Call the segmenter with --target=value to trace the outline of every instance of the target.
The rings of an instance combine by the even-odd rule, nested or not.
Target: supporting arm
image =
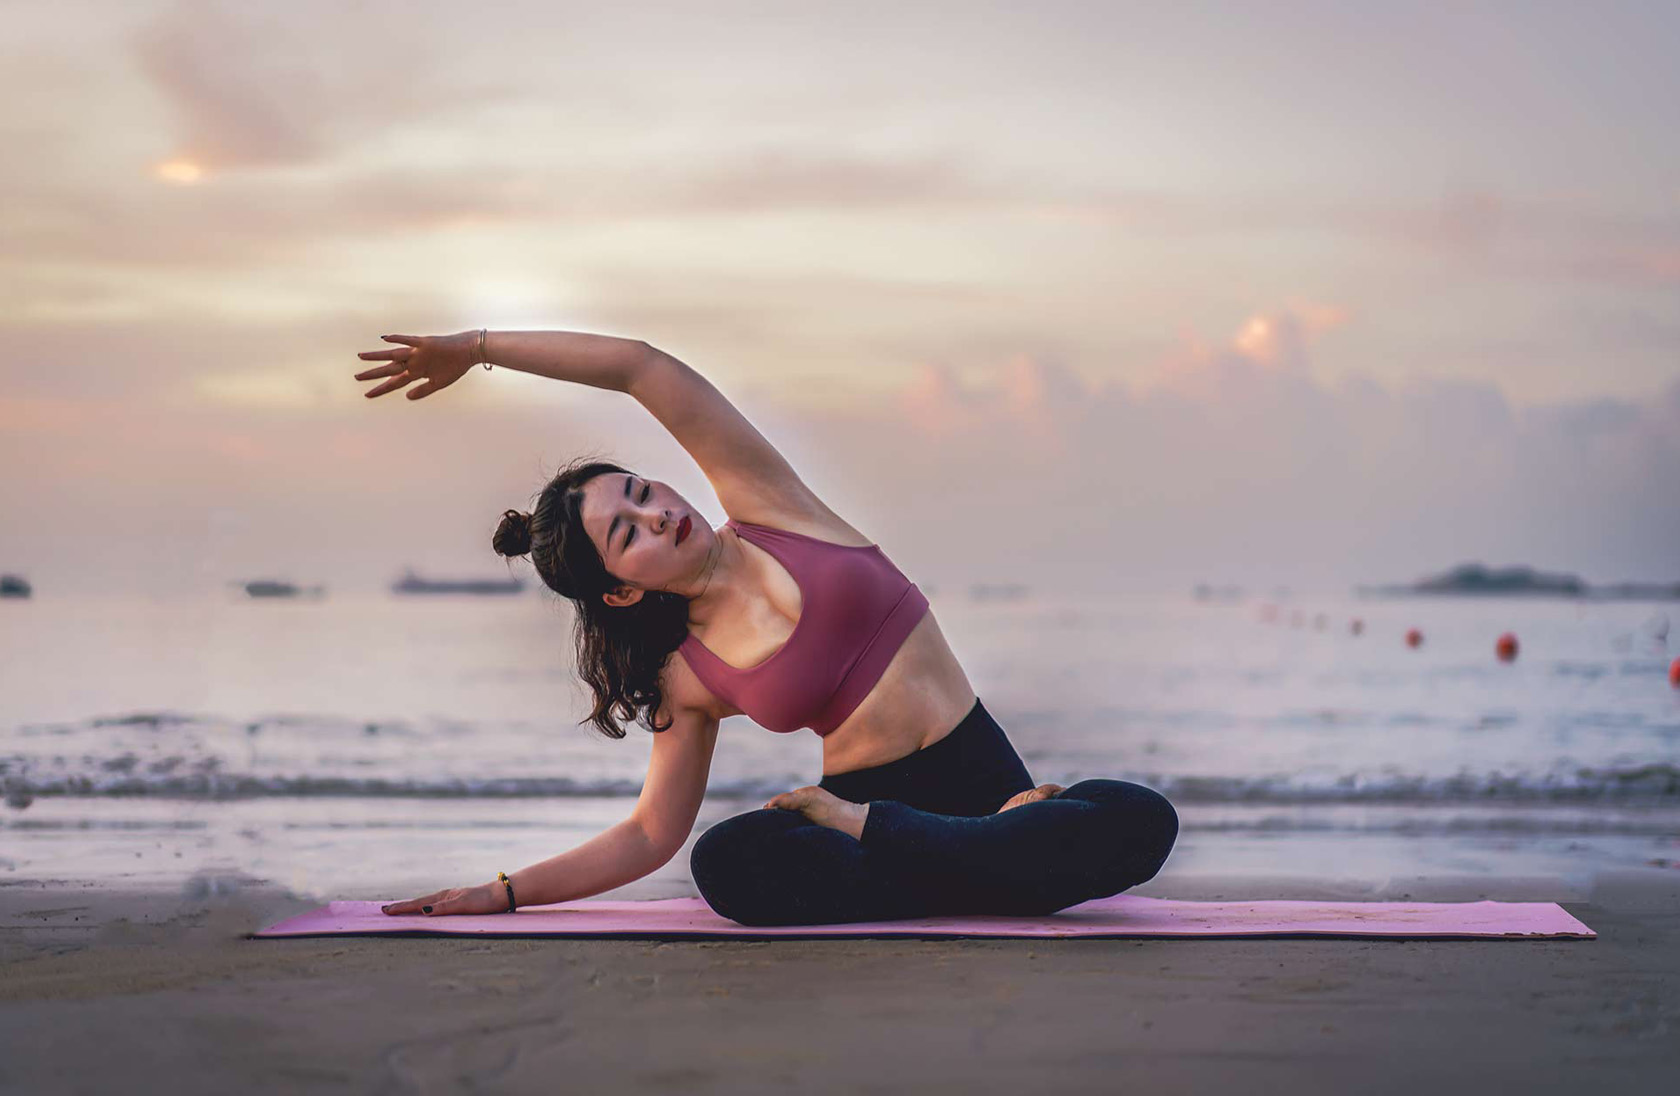
[[[655,871],[671,858],[653,845],[645,831],[634,819],[626,819],[572,850],[509,874],[519,906],[561,903],[592,896],[630,883]]]

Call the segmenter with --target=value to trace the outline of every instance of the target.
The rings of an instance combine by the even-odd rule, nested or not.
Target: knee
[[[1133,782],[1109,779],[1090,779],[1074,784],[1056,798],[1077,798],[1097,804],[1110,812],[1117,839],[1117,845],[1122,851],[1130,886],[1150,880],[1160,871],[1176,841],[1180,825],[1177,811],[1166,797],[1153,789]]]
[[[706,830],[696,841],[689,856],[690,873],[702,897],[716,914],[747,925],[758,924],[762,897],[776,872],[772,843],[802,818],[793,812],[771,809],[760,809],[722,820]]]
[[[754,861],[761,855],[768,827],[775,824],[770,816],[786,813],[766,808],[727,818],[709,827],[696,841],[690,853],[690,871],[703,892],[715,882],[749,871]]]

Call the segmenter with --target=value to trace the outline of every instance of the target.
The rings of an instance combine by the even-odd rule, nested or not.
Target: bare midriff
[[[823,738],[823,776],[885,765],[929,746],[945,737],[973,708],[977,696],[943,634],[930,607],[898,649],[878,681],[841,724]],[[688,687],[706,692],[712,716],[721,719],[744,712],[707,690],[683,664]]]
[[[881,765],[905,757],[942,739],[971,711],[976,699],[975,692],[942,633],[930,607],[906,639],[872,689],[840,725],[823,738],[823,775],[827,776]]]
[[[879,679],[839,726],[823,737],[823,776],[884,765],[927,747],[945,737],[972,710],[977,696],[929,608],[900,646]],[[745,636],[700,638],[730,664],[748,666],[763,662],[777,645],[786,642],[800,611],[798,587],[784,567],[755,545],[749,545],[751,556],[762,562],[766,582],[776,588],[775,596],[736,613],[736,621],[754,620],[758,629],[785,628],[777,640],[748,644],[740,642]],[[744,712],[707,690],[683,663],[688,686],[702,692],[709,699],[712,714],[720,719]],[[842,537],[860,535],[847,527],[812,531],[842,544]],[[770,603],[779,599],[785,608],[777,609]]]

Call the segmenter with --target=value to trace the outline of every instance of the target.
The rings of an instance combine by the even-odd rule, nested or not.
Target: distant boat
[[[242,585],[249,598],[289,598],[301,595],[316,598],[325,597],[325,587],[318,585],[304,588],[289,582],[278,580],[252,580]]]
[[[1216,600],[1227,601],[1241,600],[1244,596],[1241,588],[1234,585],[1227,585],[1216,587],[1206,583],[1198,583],[1194,588],[1194,597],[1200,601]]]
[[[1013,601],[1026,597],[1029,588],[1024,584],[1006,583],[994,584],[976,583],[969,586],[969,595],[972,600],[981,601],[999,600],[1004,601]]]
[[[425,579],[408,568],[402,578],[390,586],[392,593],[401,595],[412,594],[461,594],[484,595],[517,594],[526,586],[519,578],[512,576],[506,579]]]
[[[0,597],[13,598],[28,598],[32,596],[32,589],[29,583],[21,576],[10,574],[0,575]]]

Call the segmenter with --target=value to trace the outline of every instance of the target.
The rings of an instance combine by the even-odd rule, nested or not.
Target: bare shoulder
[[[654,721],[662,725],[684,711],[698,711],[718,720],[737,713],[728,704],[711,692],[693,671],[684,655],[679,651],[672,651],[659,673],[662,703]]]
[[[734,520],[802,533],[838,543],[866,546],[871,542],[832,511],[801,478],[774,445],[705,376],[673,356],[649,346],[647,358],[628,387],[629,394],[639,401],[692,457],[708,479],[726,513]]]

